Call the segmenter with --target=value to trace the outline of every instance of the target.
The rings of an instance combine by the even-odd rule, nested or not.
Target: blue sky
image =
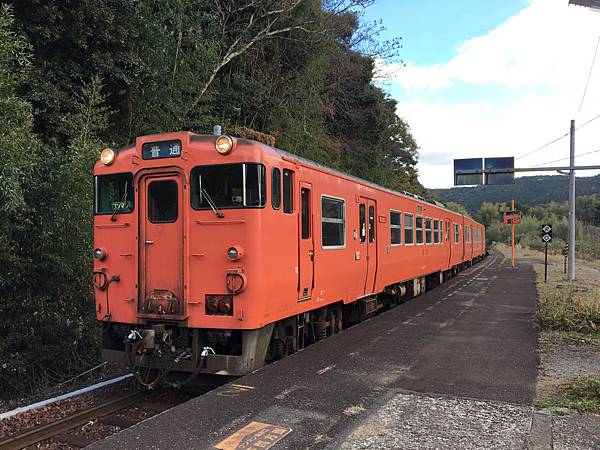
[[[426,65],[450,60],[459,44],[472,37],[482,35],[487,33],[529,4],[529,0],[379,0],[365,11],[365,20],[382,20],[387,31],[381,36],[385,38],[402,37],[404,45],[401,57],[420,65]]]
[[[520,156],[565,132],[571,118],[581,123],[600,112],[600,67],[594,68],[585,101],[580,112],[578,108],[600,30],[600,15],[585,8],[570,6],[566,0],[379,0],[365,11],[365,20],[382,20],[387,30],[380,37],[384,39],[401,36],[404,46],[400,56],[407,66],[401,66],[392,61],[380,62],[378,83],[398,101],[397,114],[408,122],[420,147],[419,178],[426,187],[449,187],[452,182],[452,159],[479,156]],[[560,141],[542,151],[519,160],[518,167],[529,167],[568,155],[568,142]],[[578,154],[600,148],[600,119],[578,132]],[[600,153],[581,158],[580,164],[598,164]]]

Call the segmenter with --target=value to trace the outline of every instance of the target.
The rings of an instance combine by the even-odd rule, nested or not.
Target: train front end
[[[184,382],[201,373],[238,376],[263,365],[273,326],[265,324],[260,302],[251,299],[261,299],[260,241],[259,226],[266,199],[266,177],[260,144],[225,136],[202,136],[184,132],[139,137],[135,145],[117,150],[104,149],[95,168],[94,264],[93,273],[97,318],[103,322],[103,354],[106,360],[127,364],[146,385],[153,386],[163,381],[167,374],[185,374]]]

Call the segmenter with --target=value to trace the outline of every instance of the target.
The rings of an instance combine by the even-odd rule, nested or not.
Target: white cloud
[[[436,154],[453,154],[455,158],[481,156],[519,156],[568,131],[569,119],[576,119],[579,124],[600,112],[600,54],[597,59],[581,114],[577,112],[593,54],[600,32],[600,14],[586,8],[569,6],[567,0],[534,0],[531,4],[487,34],[467,40],[456,48],[456,54],[450,61],[429,66],[419,66],[409,63],[404,69],[391,65],[380,67],[380,72],[388,72],[388,82],[401,84],[407,94],[399,99],[398,114],[407,120],[421,148],[420,179],[427,187],[446,187],[452,184],[452,167],[430,163]],[[519,166],[529,166],[568,156],[568,139],[564,139],[536,154],[518,161]],[[577,154],[600,148],[600,119],[577,132]],[[476,100],[455,100],[469,84],[485,94]],[[580,159],[579,164],[600,164],[600,152]],[[495,95],[499,88],[504,96]]]

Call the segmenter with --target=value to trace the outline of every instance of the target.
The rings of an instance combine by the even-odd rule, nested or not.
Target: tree
[[[463,215],[470,216],[470,215],[464,206],[460,204],[453,202],[448,202],[444,205],[449,209]]]

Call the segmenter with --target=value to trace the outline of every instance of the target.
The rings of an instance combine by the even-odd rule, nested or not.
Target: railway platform
[[[537,372],[537,334],[533,322],[536,298],[535,276],[532,266],[523,261],[515,270],[501,254],[493,255],[435,289],[291,356],[152,418],[91,446],[95,449],[250,449],[273,448],[279,449],[456,448],[550,448],[550,438],[555,446],[574,438],[568,434],[552,436],[553,418],[536,414],[532,408]]]

